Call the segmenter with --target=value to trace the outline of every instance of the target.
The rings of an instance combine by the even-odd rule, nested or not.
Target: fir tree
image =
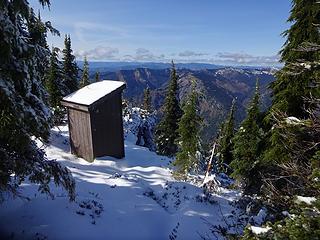
[[[247,115],[246,119],[242,122],[240,127],[238,131],[235,135],[233,139],[234,145],[233,156],[233,160],[230,165],[233,170],[232,176],[240,180],[244,180],[247,188],[248,188],[256,181],[255,166],[259,153],[259,144],[261,140],[260,132],[259,127],[257,120],[259,116],[259,100],[260,98],[258,82],[257,80],[255,94],[249,106]]]
[[[320,98],[315,98],[311,96],[306,100],[309,107],[308,111],[309,115],[307,119],[299,119],[291,116],[289,117],[284,113],[278,113],[273,115],[274,119],[274,123],[269,133],[267,141],[268,144],[262,156],[261,166],[264,183],[262,187],[264,196],[271,203],[278,207],[280,206],[286,209],[295,195],[319,196],[320,191],[319,184],[314,184],[316,179],[320,176],[319,166],[320,138]],[[320,59],[316,60],[303,62],[301,60],[290,64],[283,70],[283,74],[293,75],[297,76],[301,75],[306,76],[306,72],[310,76],[317,76],[320,72]],[[311,53],[320,53],[320,45],[311,43],[298,46],[299,51]],[[320,84],[314,86],[319,88]]]
[[[177,129],[178,131],[178,123],[181,116],[181,109],[179,103],[178,96],[178,78],[174,64],[172,60],[172,66],[169,86],[167,91],[165,100],[164,105],[163,116],[159,124],[157,125],[155,133],[155,141],[158,154],[169,156],[173,156],[177,151],[177,146],[175,141],[178,136]]]
[[[151,97],[150,88],[148,87],[144,90],[143,105],[143,109],[149,111],[147,112],[151,112],[152,111],[151,104]]]
[[[293,0],[292,5],[291,14],[288,20],[292,25],[289,30],[285,31],[283,34],[287,39],[282,50],[280,52],[281,56],[281,60],[284,64],[283,71],[279,71],[276,76],[276,80],[272,83],[271,87],[273,91],[273,101],[269,116],[269,120],[275,112],[280,112],[285,113],[289,116],[294,116],[300,118],[307,117],[307,113],[304,106],[305,104],[304,98],[309,97],[311,93],[314,97],[318,97],[320,93],[319,89],[314,86],[314,81],[309,72],[297,75],[291,75],[285,74],[285,72],[292,62],[308,62],[319,59],[319,53],[300,51],[297,49],[303,44],[309,43],[320,44],[320,35],[319,31],[320,17],[320,3],[316,0]]]
[[[39,18],[34,15],[27,1],[16,1],[2,0],[0,4],[0,91],[0,170],[0,198],[3,191],[10,191],[14,193],[21,182],[27,178],[32,182],[39,184],[39,190],[46,193],[50,193],[49,185],[52,179],[55,184],[61,185],[67,189],[71,199],[74,199],[75,183],[69,170],[53,160],[48,161],[45,156],[42,150],[38,148],[34,141],[34,137],[46,141],[49,136],[51,114],[46,104],[47,94],[43,85],[46,66],[50,53],[47,48],[47,44],[44,42],[47,31],[54,31],[49,22],[45,24],[40,22]],[[43,0],[39,2],[44,6],[51,3],[47,0]]]
[[[32,40],[31,40],[33,44],[38,44],[42,47],[48,49],[47,40],[46,42],[47,33],[47,29],[45,25],[41,20],[40,12],[39,12],[37,17],[32,18],[28,19],[27,26],[28,24],[29,33],[31,37]],[[32,14],[34,15],[33,9],[31,9]]]
[[[82,78],[80,84],[80,86],[81,88],[86,86],[90,84],[89,77],[89,66],[86,56],[84,59],[83,71]]]
[[[235,104],[236,100],[234,99],[233,99],[230,111],[228,116],[226,120],[222,125],[221,127],[221,131],[219,135],[218,142],[219,147],[218,152],[219,152],[218,159],[218,168],[222,171],[226,172],[230,172],[229,169],[229,165],[233,160],[233,153],[232,155],[233,147],[233,139],[235,131],[235,115],[234,117],[235,111]]]
[[[46,88],[49,95],[49,103],[52,108],[56,108],[60,106],[60,102],[62,98],[62,77],[63,77],[61,72],[60,65],[58,58],[59,49],[54,47],[52,49],[50,60],[50,64],[47,76],[46,84]]]
[[[263,170],[266,171],[275,171],[276,164],[284,163],[290,160],[290,153],[287,146],[289,143],[283,141],[281,134],[281,129],[274,127],[279,117],[284,116],[296,117],[301,119],[308,118],[308,110],[311,106],[305,100],[311,96],[316,98],[320,97],[319,80],[319,72],[309,68],[308,71],[300,70],[305,66],[312,65],[311,62],[319,62],[320,58],[319,50],[314,52],[315,46],[319,46],[320,42],[319,23],[320,25],[320,4],[315,0],[293,0],[292,5],[291,14],[288,21],[293,23],[289,30],[285,31],[284,35],[287,39],[281,52],[281,60],[285,66],[276,74],[276,81],[272,83],[273,97],[272,105],[267,119],[269,123],[269,131],[266,140],[266,146],[262,158],[263,165],[270,167]],[[309,47],[310,43],[313,47]]]
[[[201,152],[200,138],[199,134],[200,134],[201,119],[198,114],[197,105],[198,95],[193,85],[192,90],[185,103],[183,107],[183,114],[179,122],[179,126],[178,130],[179,136],[176,142],[178,143],[179,149],[174,164],[177,168],[177,173],[186,176],[188,172],[193,171],[197,171],[200,162]]]
[[[32,44],[41,46],[47,53],[49,56],[50,52],[49,47],[46,40],[47,36],[47,32],[49,29],[47,28],[48,24],[51,26],[49,21],[47,24],[46,24],[41,21],[40,11],[37,17],[32,17],[27,20],[27,23],[30,36],[30,40]],[[49,57],[43,57],[39,60],[43,62],[41,62],[37,63],[38,69],[38,70],[42,75],[46,72],[47,72],[49,64]],[[58,31],[55,29],[51,27],[50,30],[54,35],[60,35]],[[33,9],[31,9],[31,14],[34,15]],[[42,78],[43,82],[45,81],[45,78]]]
[[[75,60],[75,56],[73,55],[73,51],[71,47],[71,39],[69,34],[69,36],[65,35],[64,45],[64,49],[62,50],[63,56],[62,58],[63,62],[64,82],[64,84],[66,88],[64,96],[65,95],[67,95],[77,90],[78,88],[78,68]]]
[[[95,82],[97,82],[101,81],[100,77],[100,73],[98,70],[95,74]]]

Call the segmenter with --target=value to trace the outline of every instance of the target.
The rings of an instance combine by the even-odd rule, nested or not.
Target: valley
[[[223,67],[225,68],[196,70],[184,69],[178,69],[179,81],[178,79],[179,89],[179,97],[182,102],[191,90],[191,81],[195,78],[197,91],[200,93],[199,102],[199,110],[204,122],[202,132],[202,136],[204,140],[212,139],[216,134],[222,121],[224,120],[231,106],[232,99],[236,97],[236,121],[238,125],[245,117],[247,105],[254,92],[256,80],[259,79],[261,96],[261,109],[264,110],[270,106],[271,102],[270,92],[267,87],[274,79],[274,74],[277,69],[269,68],[243,68],[239,68]],[[150,87],[153,108],[158,111],[158,115],[161,116],[161,112],[166,90],[170,76],[170,68],[162,69],[136,68],[138,69],[112,71],[100,73],[101,79],[118,80],[126,82],[127,87],[124,93],[124,97],[135,106],[141,106],[143,98],[143,90]],[[91,69],[91,74],[93,77],[95,69]]]

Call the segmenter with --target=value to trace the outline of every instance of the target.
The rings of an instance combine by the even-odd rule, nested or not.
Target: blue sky
[[[139,0],[52,0],[50,11],[41,9],[41,15],[44,20],[50,20],[55,27],[60,31],[61,37],[48,36],[49,44],[63,48],[63,34],[71,34],[72,45],[79,61],[86,55],[89,60],[104,61],[147,61],[166,62],[172,59],[178,62],[200,62],[235,65],[274,65],[277,61],[277,55],[285,40],[279,35],[290,26],[286,23],[289,13],[291,4],[290,0]],[[31,5],[36,9],[40,9],[37,0],[30,0]]]

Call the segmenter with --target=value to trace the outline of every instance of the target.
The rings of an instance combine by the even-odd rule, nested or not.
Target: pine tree
[[[55,184],[61,185],[67,189],[71,199],[74,199],[75,183],[69,170],[53,160],[48,161],[45,156],[42,150],[38,148],[34,141],[34,137],[46,141],[49,136],[49,132],[51,124],[51,115],[46,103],[47,94],[44,87],[44,77],[47,63],[50,53],[45,42],[44,42],[47,31],[54,31],[49,22],[45,24],[40,22],[39,18],[34,15],[27,1],[16,1],[2,0],[0,4],[0,91],[0,170],[0,199],[2,191],[10,191],[14,193],[21,182],[27,178],[32,182],[39,184],[39,190],[46,193],[50,193],[49,185],[52,179]],[[47,6],[51,3],[47,0],[43,0],[39,2],[44,6]]]
[[[178,131],[178,123],[182,112],[179,103],[178,96],[178,78],[174,63],[172,62],[172,66],[169,86],[166,95],[164,106],[164,114],[159,124],[157,125],[155,133],[155,141],[158,154],[169,156],[173,156],[177,151],[177,146],[175,142],[178,136],[177,129]]]
[[[259,127],[257,120],[259,117],[259,100],[260,98],[258,81],[257,80],[255,94],[249,106],[247,115],[246,119],[242,122],[240,127],[238,131],[235,135],[233,139],[234,145],[233,156],[233,160],[230,165],[233,170],[232,176],[240,180],[244,180],[247,189],[257,180],[256,178],[255,165],[259,155],[259,144],[261,140],[261,135]]]
[[[81,88],[86,86],[90,84],[89,77],[89,66],[86,56],[84,59],[83,71],[82,78],[80,84],[80,86]]]
[[[60,104],[63,95],[62,93],[63,89],[62,84],[62,78],[63,78],[60,66],[61,63],[59,62],[58,57],[59,49],[53,46],[50,58],[50,64],[48,72],[48,74],[46,82],[46,88],[49,95],[49,103],[52,108],[56,108],[61,105]]]
[[[233,144],[233,139],[235,132],[235,115],[234,117],[235,111],[235,105],[236,101],[237,100],[233,99],[229,114],[225,122],[223,123],[221,127],[221,131],[219,135],[218,142],[219,147],[218,150],[219,153],[218,158],[218,168],[222,171],[226,172],[230,172],[229,165],[233,160],[233,152],[232,154],[234,142]]]
[[[284,163],[290,160],[290,153],[287,148],[288,143],[284,142],[280,133],[281,129],[274,127],[279,117],[284,116],[296,117],[303,119],[308,118],[309,114],[307,110],[312,106],[305,100],[311,96],[316,98],[320,98],[320,88],[316,87],[319,82],[319,71],[313,71],[313,68],[306,71],[296,71],[313,62],[318,62],[320,59],[319,51],[314,51],[314,47],[308,47],[310,44],[314,46],[320,45],[320,35],[318,27],[320,23],[320,4],[315,0],[293,0],[292,5],[291,14],[288,21],[293,23],[289,30],[285,31],[284,35],[287,39],[281,52],[281,60],[285,66],[276,74],[276,81],[272,83],[273,97],[272,105],[267,118],[267,122],[269,122],[269,131],[266,140],[266,147],[263,153],[262,159],[264,166],[273,166],[272,169],[277,164]],[[265,171],[271,171],[265,168]]]
[[[143,109],[148,110],[146,111],[150,112],[152,111],[151,104],[151,96],[150,89],[148,86],[144,91],[143,105]]]
[[[64,45],[64,49],[62,50],[63,56],[62,58],[63,62],[64,81],[63,82],[66,87],[66,89],[64,95],[67,95],[77,90],[78,88],[78,67],[75,60],[75,56],[73,55],[73,51],[71,47],[71,39],[69,34],[69,36],[65,35]]]
[[[97,82],[101,81],[100,77],[100,73],[98,70],[95,74],[95,82]]]
[[[47,36],[47,31],[49,30],[47,27],[48,24],[50,25],[49,21],[48,23],[47,25],[41,21],[40,11],[37,17],[32,17],[27,20],[27,23],[30,36],[30,40],[32,44],[41,46],[43,50],[47,52],[48,56],[50,53],[49,47],[46,40]],[[41,74],[42,75],[47,71],[49,64],[49,57],[42,57],[40,60],[42,62],[37,64],[38,69],[37,69]],[[59,32],[55,29],[51,27],[50,30],[54,35],[58,35],[59,37]],[[34,15],[33,9],[31,9],[31,15]],[[42,78],[43,82],[45,81],[45,78]]]
[[[197,171],[200,162],[201,152],[200,136],[199,135],[200,133],[201,119],[198,113],[197,106],[198,95],[195,89],[195,85],[194,85],[191,92],[186,101],[183,107],[183,114],[179,122],[179,126],[178,130],[179,136],[176,141],[178,145],[179,149],[174,164],[177,168],[177,173],[184,176],[191,171]]]
[[[46,42],[47,33],[47,29],[45,25],[41,20],[40,11],[38,14],[38,17],[30,18],[27,23],[28,25],[29,33],[31,37],[32,40],[31,40],[33,44],[38,44],[42,47],[48,49],[47,40]],[[32,15],[34,15],[33,9],[31,9]]]
[[[274,123],[268,133],[267,144],[262,156],[260,162],[264,183],[262,187],[264,196],[271,204],[285,208],[292,203],[291,201],[295,195],[319,196],[320,191],[319,184],[314,184],[320,175],[319,167],[320,137],[320,97],[315,98],[310,94],[310,98],[304,100],[308,105],[308,118],[300,119],[290,116],[280,112],[273,115],[273,119]],[[309,75],[312,81],[319,81],[315,77],[320,75],[320,58],[312,61],[304,61],[300,59],[296,62],[288,64],[282,73],[291,76],[305,76]],[[320,45],[312,43],[307,43],[298,47],[299,51],[313,54],[318,53],[320,57]],[[315,87],[319,88],[320,82],[316,83]]]
[[[309,62],[319,58],[319,54],[315,52],[311,52],[299,51],[298,48],[303,44],[309,43],[320,44],[320,35],[319,31],[320,17],[320,3],[316,0],[293,0],[292,5],[291,14],[288,20],[292,25],[289,30],[285,31],[283,34],[287,39],[282,50],[280,52],[281,56],[281,60],[284,64],[283,71],[279,71],[276,76],[276,81],[272,83],[271,87],[273,91],[273,100],[271,110],[268,118],[271,119],[273,114],[277,112],[285,113],[289,116],[304,118],[308,115],[304,107],[305,103],[304,98],[309,97],[311,93],[314,97],[320,96],[320,90],[314,86],[313,79],[309,72],[297,75],[289,75],[285,73],[293,62]]]

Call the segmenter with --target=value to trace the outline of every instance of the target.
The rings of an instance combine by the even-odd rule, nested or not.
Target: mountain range
[[[89,69],[91,73],[100,72],[112,71],[127,70],[133,70],[138,68],[161,69],[166,69],[171,67],[171,63],[159,62],[130,62],[126,61],[120,62],[113,62],[93,61],[89,61]],[[230,66],[212,64],[210,63],[199,63],[195,62],[195,63],[189,62],[191,63],[175,63],[176,68],[179,69],[200,70],[205,69],[217,69],[224,68]],[[265,66],[235,66],[232,68],[243,69],[265,69]],[[78,66],[82,69],[83,67],[83,61],[77,61]]]
[[[246,114],[246,108],[254,92],[256,80],[259,79],[261,96],[261,109],[264,110],[271,104],[270,91],[267,86],[274,80],[275,69],[266,68],[248,69],[225,67],[226,68],[206,69],[197,70],[187,69],[178,69],[179,81],[178,79],[179,91],[179,97],[182,103],[192,88],[191,81],[196,80],[196,90],[200,93],[199,102],[199,112],[203,119],[203,123],[202,136],[204,140],[212,139],[216,134],[222,122],[226,117],[229,111],[233,99],[236,98],[236,122],[239,124],[244,118]],[[140,68],[123,70],[99,72],[102,79],[126,81],[127,87],[124,93],[124,98],[128,99],[133,105],[138,106],[142,104],[143,92],[147,87],[151,89],[152,103],[153,108],[161,115],[161,112],[170,76],[170,68],[160,69]]]

